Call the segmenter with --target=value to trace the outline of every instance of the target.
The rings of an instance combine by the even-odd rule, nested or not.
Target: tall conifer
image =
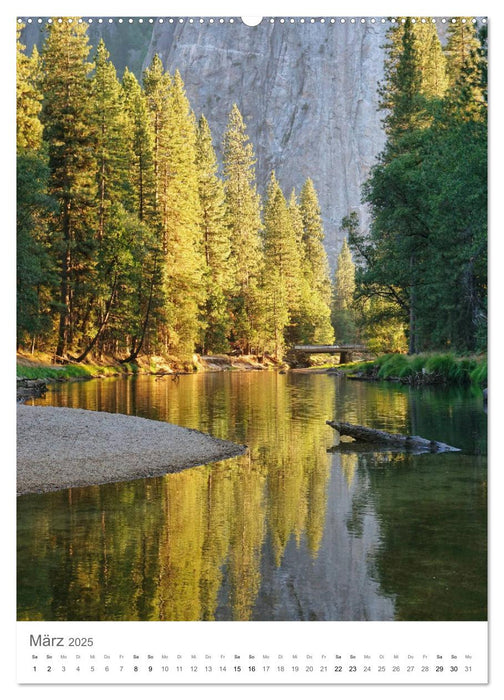
[[[264,210],[264,254],[265,258],[263,282],[263,302],[265,313],[265,324],[266,336],[273,346],[275,356],[281,359],[285,343],[285,333],[291,319],[291,314],[297,305],[300,270],[299,254],[296,248],[295,234],[285,198],[273,171],[270,178]]]
[[[223,184],[217,174],[218,166],[209,126],[206,119],[203,115],[198,122],[197,147],[197,163],[199,182],[199,195],[201,208],[203,247],[205,262],[205,277],[206,299],[203,311],[205,323],[202,340],[202,351],[226,352],[229,348],[230,319],[228,301],[233,282],[231,274],[229,258],[231,253],[230,232],[226,224],[226,214],[225,197]]]
[[[50,334],[53,311],[52,299],[55,289],[54,262],[52,258],[48,230],[49,217],[52,212],[53,204],[47,193],[47,185],[49,173],[47,158],[42,141],[42,125],[40,119],[42,96],[39,86],[40,59],[35,47],[30,58],[26,56],[19,38],[22,26],[18,25],[17,30],[16,114],[17,136],[17,247],[16,251],[17,279],[17,342],[29,343],[33,350],[42,332],[46,337]]]
[[[122,83],[126,115],[128,119],[125,138],[129,140],[129,190],[126,202],[127,208],[138,215],[139,219],[152,225],[155,217],[155,192],[152,125],[150,121],[147,100],[134,74],[127,69],[124,73]]]
[[[308,315],[312,329],[312,343],[331,343],[335,336],[330,322],[331,286],[327,256],[323,245],[324,235],[321,213],[317,195],[312,179],[307,179],[300,193],[300,209],[303,222],[303,252],[305,263],[305,268],[304,272],[311,290],[310,311]]]
[[[166,204],[164,184],[167,176],[166,165],[167,131],[167,111],[168,93],[171,82],[171,77],[164,69],[159,55],[155,54],[150,64],[143,74],[143,85],[149,111],[152,137],[152,159],[154,174],[154,211],[160,225],[164,252],[167,251],[167,238],[166,226],[162,223],[166,216]]]
[[[88,62],[89,48],[86,23],[78,23],[76,18],[64,18],[49,24],[47,38],[43,51],[43,77],[42,86],[44,97],[42,116],[44,127],[44,137],[47,142],[50,168],[49,191],[58,203],[59,212],[54,221],[55,245],[58,251],[60,278],[60,292],[59,296],[60,314],[56,355],[64,358],[70,345],[77,345],[90,314],[89,302],[92,285],[92,276],[95,265],[95,231],[96,163],[89,73],[93,66]]]
[[[356,329],[353,306],[353,299],[356,287],[355,282],[355,265],[353,262],[350,249],[345,238],[340,252],[337,261],[334,278],[332,313],[332,322],[335,332],[336,340],[340,343],[349,343],[355,341]]]
[[[260,199],[256,189],[253,147],[249,140],[241,113],[235,103],[231,111],[224,139],[224,182],[229,225],[231,237],[231,268],[235,282],[231,303],[231,309],[233,317],[233,342],[244,352],[249,352],[258,339],[258,333],[262,322],[259,298],[259,284],[263,261],[260,233],[262,227],[260,215]]]
[[[169,90],[166,108],[166,142],[160,189],[162,196],[162,226],[166,243],[165,254],[166,258],[165,277],[167,304],[167,347],[172,352],[192,353],[199,338],[202,321],[200,311],[205,299],[205,292],[203,280],[204,262],[201,210],[199,196],[199,180],[196,162],[196,121],[185,93],[183,81],[177,70]]]
[[[18,24],[17,32],[16,77],[16,108],[17,148],[40,149],[42,141],[42,125],[40,119],[40,115],[42,104],[42,96],[38,84],[38,80],[40,68],[40,60],[35,46],[31,58],[24,53],[25,47],[20,41],[20,37],[22,26]]]

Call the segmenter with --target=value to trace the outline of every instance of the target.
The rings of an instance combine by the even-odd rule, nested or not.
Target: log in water
[[[325,422],[336,430],[339,434],[351,437],[358,442],[364,442],[377,445],[388,445],[396,447],[401,447],[406,450],[423,450],[431,452],[456,452],[460,449],[441,442],[426,439],[419,436],[413,436],[391,433],[385,431],[373,429],[364,426],[329,420]]]

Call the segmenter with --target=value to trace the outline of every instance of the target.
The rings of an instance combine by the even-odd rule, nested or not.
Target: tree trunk
[[[116,272],[111,293],[107,302],[104,316],[95,335],[86,348],[77,358],[71,357],[70,359],[75,362],[82,362],[93,348],[107,325],[111,309],[117,288],[118,276]]]
[[[154,272],[152,276],[147,307],[142,328],[142,331],[140,339],[129,355],[126,359],[120,361],[122,364],[135,361],[139,353],[142,348],[144,342],[150,315],[154,290],[156,272]]]
[[[358,442],[364,442],[373,445],[389,445],[395,447],[400,447],[406,449],[423,450],[433,452],[449,452],[460,451],[459,449],[441,442],[433,441],[417,436],[413,436],[389,433],[384,431],[368,428],[364,426],[335,421],[326,421],[326,423],[336,430],[339,434],[354,438]]]

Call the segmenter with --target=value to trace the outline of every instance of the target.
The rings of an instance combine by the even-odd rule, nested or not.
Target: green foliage
[[[157,54],[144,72],[142,86],[126,67],[121,84],[102,37],[108,32],[92,30],[97,43],[91,61],[87,25],[74,17],[48,23],[41,60],[36,52],[29,59],[18,40],[17,54],[18,158],[18,344],[51,352],[58,361],[79,363],[94,358],[114,357],[124,368],[133,367],[139,353],[170,354],[190,358],[195,350],[212,353],[230,351],[272,353],[279,357],[291,343],[328,343],[334,338],[329,316],[331,296],[320,208],[313,181],[307,179],[298,202],[293,191],[288,205],[278,182],[272,177],[262,220],[261,201],[255,182],[255,155],[238,107],[233,105],[224,138],[222,178],[214,151],[210,129],[203,116],[197,126],[179,71],[170,76]]]
[[[44,137],[48,148],[50,175],[47,189],[58,205],[58,212],[51,224],[54,245],[61,282],[58,302],[60,311],[57,347],[57,356],[65,356],[69,348],[80,342],[87,323],[87,312],[90,308],[93,289],[95,240],[93,233],[96,221],[95,203],[96,191],[96,163],[92,114],[90,71],[93,66],[87,62],[89,49],[85,23],[80,24],[74,19],[70,24],[65,17],[62,22],[54,22],[49,25],[47,38],[42,55],[42,88],[44,99],[41,118],[44,125]]]
[[[350,343],[355,342],[357,335],[356,320],[354,304],[355,284],[355,265],[352,259],[350,250],[346,239],[344,239],[343,245],[337,260],[334,279],[331,315],[331,319],[335,334],[335,337],[339,343]]]
[[[458,356],[452,353],[407,355],[394,353],[382,355],[372,362],[354,364],[352,370],[373,376],[379,379],[393,379],[408,383],[423,384],[438,383],[461,384],[473,384],[479,386],[487,386],[487,362],[486,357],[470,357]]]
[[[487,200],[487,134],[483,79],[486,56],[480,46],[475,26],[458,20],[450,25],[446,56],[441,54],[438,39],[427,29],[408,20],[392,28],[385,82],[381,89],[382,106],[388,109],[385,119],[387,143],[364,188],[364,197],[371,208],[372,220],[369,238],[361,234],[355,217],[343,220],[349,232],[349,242],[358,265],[356,299],[363,305],[385,303],[396,324],[406,327],[409,352],[437,350],[480,351],[486,347],[487,292]],[[428,45],[431,51],[429,71],[426,62]]]
[[[296,232],[292,222],[287,203],[274,173],[271,173],[264,213],[264,251],[265,259],[262,286],[262,294],[265,313],[265,326],[266,338],[271,338],[271,348],[266,342],[266,348],[281,360],[288,335],[288,328],[299,311],[301,303],[299,285],[302,273],[302,266]]]
[[[253,147],[249,140],[241,113],[235,103],[230,113],[223,146],[223,168],[227,213],[227,221],[230,231],[230,241],[231,245],[230,266],[235,284],[231,294],[230,304],[233,323],[231,342],[243,352],[249,353],[252,347],[257,347],[261,336],[263,321],[261,309],[259,286],[262,274],[263,256],[260,234],[262,227],[260,212],[260,201],[255,182],[255,159]]]
[[[119,365],[99,366],[90,364],[82,365],[67,364],[60,367],[47,366],[43,365],[37,366],[29,366],[18,363],[16,367],[16,374],[18,378],[31,379],[40,379],[57,382],[72,379],[81,379],[90,378],[98,376],[115,376],[119,374],[137,374],[139,370],[138,365],[132,363]]]
[[[58,381],[73,378],[85,378],[93,376],[91,368],[86,366],[66,365],[59,368],[54,367],[38,366],[33,367],[18,364],[16,370],[17,377],[29,379],[42,379]]]
[[[382,379],[392,377],[396,377],[405,376],[406,369],[408,365],[408,360],[405,355],[397,354],[391,354],[391,355],[384,356],[383,362],[380,362],[380,367],[378,373],[378,378]]]
[[[125,109],[124,117],[126,121],[123,137],[129,142],[127,151],[128,159],[127,167],[129,174],[128,188],[123,197],[123,202],[128,210],[135,212],[140,220],[155,226],[155,190],[153,148],[153,135],[149,115],[146,96],[134,75],[126,69],[123,76],[122,84],[124,105]]]
[[[331,344],[334,340],[334,333],[331,323],[331,298],[332,294],[328,262],[323,244],[324,234],[318,197],[312,180],[307,178],[301,191],[299,208],[303,224],[302,246],[304,267],[303,274],[306,280],[310,298],[305,299],[306,309],[305,314],[305,327],[312,342],[322,344],[326,343]]]
[[[50,333],[55,309],[52,299],[56,291],[57,281],[48,233],[48,221],[54,209],[54,203],[47,193],[47,182],[49,174],[47,159],[42,152],[19,149],[17,157],[17,246],[16,252],[17,304],[17,344],[30,344],[34,347],[36,338],[40,341]]]
[[[487,359],[483,358],[470,372],[470,378],[472,383],[478,386],[483,388],[487,387],[488,383],[488,376]]]
[[[40,60],[35,46],[31,58],[24,54],[25,47],[19,41],[21,30],[24,26],[17,24],[16,80],[16,107],[17,149],[37,150],[41,147],[42,137],[42,125],[39,118],[41,109],[42,95],[38,87],[38,82],[40,67]]]
[[[201,345],[203,352],[223,353],[229,350],[228,338],[231,330],[231,320],[227,300],[233,285],[230,269],[230,260],[231,250],[230,231],[226,224],[227,213],[223,183],[217,175],[218,165],[207,120],[202,116],[199,121],[196,147],[199,184],[199,195],[202,219],[201,224],[202,228],[203,248],[206,268],[204,278],[206,297],[203,313],[202,336]]]
[[[202,244],[202,216],[199,197],[199,179],[196,161],[196,142],[197,134],[195,118],[186,95],[182,79],[177,70],[169,87],[166,105],[166,139],[158,190],[161,195],[162,207],[161,214],[165,260],[163,273],[166,299],[166,325],[165,348],[172,354],[192,355],[201,333],[201,322],[200,309],[204,302],[204,258]]]

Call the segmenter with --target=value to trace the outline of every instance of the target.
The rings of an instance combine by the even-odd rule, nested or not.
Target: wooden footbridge
[[[292,351],[297,354],[303,355],[320,354],[340,354],[339,364],[344,364],[352,361],[353,352],[367,352],[368,350],[366,346],[353,344],[354,345],[295,345],[292,347]]]

